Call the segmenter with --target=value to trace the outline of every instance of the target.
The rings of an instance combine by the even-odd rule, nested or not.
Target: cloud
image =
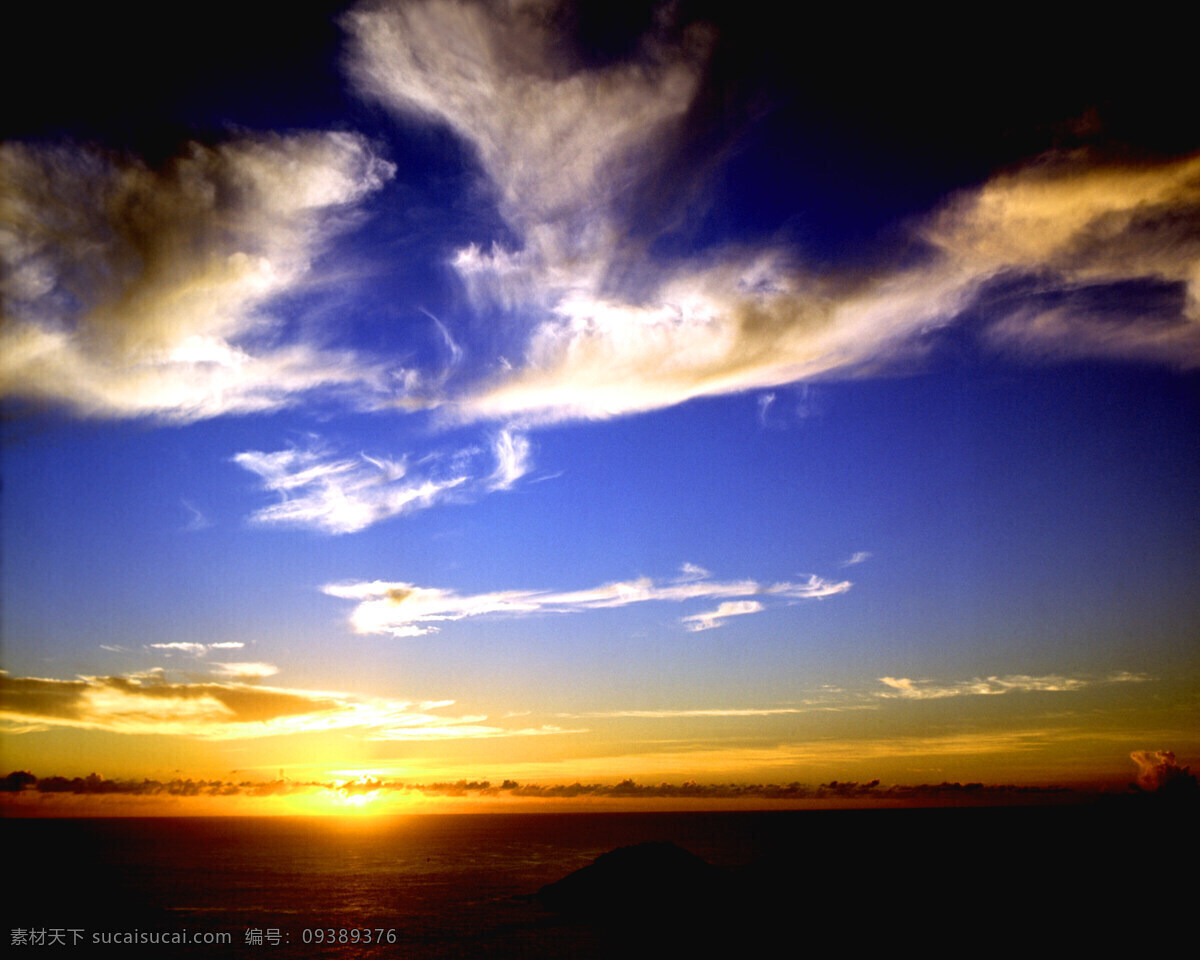
[[[207,645],[201,643],[187,642],[170,642],[168,643],[157,643],[145,645],[150,649],[164,650],[174,652],[184,652],[199,656],[203,655],[207,650]]]
[[[584,63],[564,40],[561,4],[371,0],[345,13],[348,75],[359,91],[395,112],[446,126],[467,144],[512,238],[503,243],[463,245],[450,258],[475,307],[497,320],[490,370],[456,380],[466,351],[435,317],[449,360],[439,375],[400,371],[289,332],[273,311],[282,296],[309,290],[318,258],[395,172],[363,137],[350,133],[243,134],[216,145],[188,144],[157,168],[136,157],[73,144],[0,145],[0,298],[0,394],[100,417],[154,417],[175,422],[275,409],[315,396],[346,395],[362,406],[440,407],[448,418],[496,420],[511,426],[635,414],[707,396],[760,390],[760,415],[770,412],[774,388],[820,377],[872,376],[925,355],[945,326],[966,326],[987,348],[1041,361],[1100,357],[1195,369],[1200,360],[1200,155],[1138,161],[1082,151],[1041,156],[963,191],[911,223],[902,255],[849,270],[817,263],[780,244],[733,244],[668,255],[656,243],[677,219],[647,216],[644,199],[669,192],[713,94],[706,71],[716,36],[708,27],[675,28],[666,10],[623,62]]]
[[[1199,791],[1197,777],[1190,773],[1190,768],[1179,764],[1174,753],[1168,750],[1134,751],[1130,756],[1138,768],[1137,785],[1147,791],[1161,791],[1166,794],[1187,794],[1196,795]]]
[[[361,5],[344,19],[351,43],[350,74],[361,90],[396,111],[445,124],[471,146],[516,239],[512,246],[464,246],[452,261],[477,306],[503,312],[516,333],[509,361],[460,393],[453,408],[458,416],[530,423],[603,418],[657,409],[698,397],[772,388],[820,376],[869,376],[922,355],[939,328],[981,319],[981,343],[1031,359],[1109,356],[1193,368],[1200,360],[1200,156],[1134,163],[1085,153],[1046,156],[962,192],[913,224],[905,258],[851,271],[808,265],[794,252],[778,246],[730,247],[669,259],[649,253],[653,235],[633,198],[651,195],[672,166],[660,160],[682,146],[682,119],[701,104],[710,31],[653,32],[627,62],[596,66],[573,61],[556,30],[555,2],[507,7],[434,1]],[[1136,304],[1116,304],[1131,283],[1140,289]],[[760,395],[760,416],[768,411],[772,393]]]
[[[1200,242],[1196,229],[1200,219],[1200,155],[1156,162],[1117,163],[1079,154],[1048,157],[953,199],[926,223],[921,236],[943,255],[946,267],[966,272],[980,291],[984,282],[1001,277],[1011,288],[1016,277],[1025,281],[1008,301],[990,304],[995,317],[986,328],[986,338],[994,346],[1024,355],[1051,358],[1120,357],[1194,369],[1200,362]]]
[[[780,770],[785,776],[799,769],[849,765],[860,769],[866,761],[893,764],[901,758],[966,758],[974,762],[980,757],[1053,752],[1059,756],[1073,745],[1122,741],[1124,735],[1098,734],[1093,727],[1083,725],[1012,729],[997,728],[931,735],[883,735],[876,737],[815,737],[811,739],[747,745],[715,745],[712,740],[664,741],[664,749],[632,749],[607,756],[590,756],[576,763],[576,768],[592,777],[650,772],[675,771],[683,775],[727,776],[741,770]],[[555,776],[556,762],[525,766],[522,776]]]
[[[742,601],[727,601],[720,604],[717,609],[683,617],[680,622],[685,623],[690,631],[697,632],[706,630],[721,626],[728,617],[749,614],[759,612],[765,608],[759,601]]]
[[[363,738],[415,740],[543,735],[580,732],[559,727],[513,728],[487,723],[487,715],[450,716],[439,713],[455,701],[400,701],[330,692],[287,689],[233,681],[172,683],[159,675],[84,677],[73,680],[12,677],[0,671],[0,719],[11,734],[60,726],[132,734],[179,736],[218,741],[335,730],[356,730]],[[220,664],[232,678],[264,677],[275,671],[269,664]]]
[[[383,374],[352,355],[298,340],[285,341],[269,309],[272,301],[304,283],[327,240],[353,222],[354,207],[393,175],[394,167],[378,157],[364,138],[350,133],[248,134],[214,146],[191,143],[157,170],[136,157],[79,145],[0,144],[0,247],[3,326],[0,330],[0,395],[62,405],[81,415],[118,418],[150,416],[184,422],[227,414],[276,409],[317,390],[383,390]]]
[[[521,477],[528,473],[530,466],[530,444],[527,438],[504,429],[496,436],[493,447],[497,462],[497,466],[488,483],[489,489],[496,490],[507,490]]]
[[[442,797],[478,797],[558,800],[582,798],[784,801],[834,798],[843,799],[906,800],[983,795],[991,802],[1006,795],[1024,797],[1041,793],[1069,794],[1068,787],[946,782],[934,784],[884,786],[880,781],[832,781],[814,786],[802,783],[701,783],[691,780],[676,783],[640,783],[628,777],[615,783],[523,783],[507,778],[498,783],[485,779],[411,783],[364,775],[350,780],[299,781],[288,779],[268,781],[174,780],[115,780],[92,774],[87,777],[38,777],[21,770],[0,781],[0,795],[5,803],[30,802],[34,795],[62,794],[124,796],[211,797],[249,796],[254,797],[286,796],[302,793],[326,793],[344,797],[366,794],[379,798],[391,794],[419,794]]]
[[[250,519],[257,524],[309,528],[332,534],[354,533],[390,517],[432,506],[454,496],[466,500],[487,492],[510,489],[531,467],[530,443],[524,436],[505,430],[497,434],[492,451],[497,463],[490,474],[484,475],[485,467],[478,463],[480,451],[471,447],[447,457],[430,455],[411,465],[408,458],[374,457],[364,453],[354,457],[336,457],[318,443],[305,449],[295,447],[274,452],[246,451],[232,457],[234,462],[262,478],[264,489],[279,494],[279,502],[256,511]]]
[[[234,641],[207,644],[194,642],[165,642],[146,644],[145,649],[168,651],[168,654],[178,652],[191,654],[198,657],[203,656],[210,650],[244,649],[245,643]]]
[[[1141,682],[1149,679],[1144,675],[1122,671],[1103,678],[1069,677],[1058,675],[1034,676],[1024,675],[994,676],[942,684],[927,680],[914,680],[907,678],[882,677],[878,680],[890,689],[885,692],[877,692],[876,697],[920,700],[979,695],[1000,695],[1015,692],[1071,692],[1099,683]]]
[[[466,483],[469,477],[449,475],[435,479],[429,476],[410,476],[407,461],[376,459],[363,454],[356,458],[335,459],[320,449],[289,449],[275,452],[245,451],[234,456],[233,461],[262,478],[264,489],[280,494],[279,502],[256,511],[250,519],[257,524],[308,528],[334,534],[356,532],[399,513],[430,507],[452,490]]]
[[[1149,675],[1142,673],[1135,673],[1128,671],[1118,671],[1108,675],[1106,682],[1116,683],[1129,682],[1139,683],[1146,682],[1151,679]]]
[[[679,567],[680,575],[677,579],[682,581],[706,579],[711,576],[710,572],[704,568],[689,562],[685,562]]]
[[[757,399],[758,409],[758,417],[761,426],[767,427],[769,412],[776,399],[776,393],[772,391],[760,394]]]
[[[464,350],[454,339],[446,326],[434,315],[427,310],[422,309],[423,313],[433,321],[441,336],[449,354],[448,368],[453,368],[461,362],[464,355]]]
[[[728,582],[692,579],[659,584],[648,578],[606,584],[580,591],[511,590],[464,596],[449,590],[421,587],[409,583],[376,581],[325,585],[323,591],[332,596],[358,602],[350,619],[356,632],[364,634],[390,634],[397,637],[416,637],[436,631],[439,623],[479,616],[523,616],[546,613],[570,613],[626,606],[637,603],[762,596],[795,600],[824,598],[846,592],[852,586],[849,581],[834,582],[812,575],[804,582],[763,585],[751,580]],[[698,618],[719,618],[755,611],[736,603],[737,609],[701,614]],[[759,601],[742,602],[761,609]]]
[[[842,567],[860,564],[868,560],[872,557],[872,553],[867,551],[857,551],[848,559],[842,564]]]
[[[261,662],[213,662],[211,665],[215,674],[242,680],[247,680],[263,678],[278,674],[279,668],[272,664]]]
[[[503,215],[526,229],[528,246],[520,256],[498,253],[518,273],[524,264],[572,245],[583,251],[601,242],[606,213],[620,198],[624,179],[660,138],[684,116],[699,86],[704,50],[701,36],[693,36],[689,48],[647,44],[639,61],[594,69],[576,69],[554,24],[557,4],[542,2],[504,6],[436,0],[417,3],[362,3],[342,20],[350,39],[349,73],[361,90],[399,112],[414,113],[445,124],[471,143],[496,190]]]
[[[813,273],[780,251],[746,251],[707,265],[686,264],[667,270],[652,296],[642,291],[635,301],[573,283],[528,336],[524,365],[484,385],[462,402],[463,415],[544,420],[605,417],[654,409],[697,397],[767,388],[825,375],[860,376],[917,355],[935,330],[983,315],[982,343],[1036,360],[1099,357],[1152,361],[1186,369],[1200,365],[1200,247],[1194,239],[1200,213],[1200,157],[1139,169],[1097,166],[1082,159],[1029,169],[958,199],[931,218],[921,237],[929,254],[918,267],[884,268],[865,278]]]
[[[210,520],[197,508],[192,503],[185,499],[181,499],[181,503],[191,516],[188,522],[182,529],[185,532],[196,532],[207,528],[212,525]]]
[[[586,733],[584,729],[570,729],[551,724],[545,724],[537,727],[515,728],[506,728],[470,722],[470,718],[464,718],[439,726],[426,720],[408,727],[398,724],[393,724],[367,735],[366,740],[425,740],[448,739],[485,739]],[[477,720],[487,720],[485,716]]]
[[[666,10],[623,62],[584,63],[564,39],[560,3],[370,2],[346,12],[347,71],[358,90],[394,112],[444,125],[468,145],[512,239],[458,248],[450,259],[476,307],[498,319],[490,371],[447,387],[465,352],[436,318],[449,358],[442,375],[392,374],[380,364],[289,333],[271,310],[283,295],[308,289],[317,259],[395,172],[363,137],[350,133],[243,134],[216,145],[188,144],[157,168],[134,156],[73,144],[0,145],[0,294],[5,305],[0,338],[0,393],[100,417],[155,417],[176,422],[274,409],[317,395],[347,394],[363,405],[440,406],[447,416],[521,424],[610,417],[657,409],[698,397],[758,390],[764,416],[776,387],[827,376],[869,376],[924,355],[944,326],[967,326],[987,348],[1041,361],[1100,357],[1196,368],[1200,358],[1200,155],[1139,161],[1082,151],[1041,156],[961,192],[911,223],[903,254],[849,270],[818,263],[779,243],[730,245],[668,255],[656,243],[677,220],[646,216],[644,198],[667,192],[714,92],[705,72],[716,35],[707,27],[674,28]]]
[[[748,717],[757,717],[806,713],[811,711],[811,707],[776,707],[772,708],[707,708],[660,710],[627,710],[589,713],[581,715],[590,718],[623,718],[656,719]]]

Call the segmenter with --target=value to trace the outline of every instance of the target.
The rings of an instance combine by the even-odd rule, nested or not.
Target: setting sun
[[[363,775],[353,780],[345,781],[334,781],[332,793],[334,805],[343,807],[347,813],[362,813],[381,812],[375,807],[380,798],[380,781],[368,775]]]

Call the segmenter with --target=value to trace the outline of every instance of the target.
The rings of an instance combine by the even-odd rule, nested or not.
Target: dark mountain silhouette
[[[650,914],[672,917],[703,907],[710,908],[729,896],[733,887],[730,874],[671,842],[647,842],[618,848],[599,857],[594,862],[539,890],[537,900],[549,910],[574,917],[605,920],[628,916],[644,917]]]
[[[1190,913],[1190,886],[1173,867],[1195,832],[1197,805],[1159,802],[1153,794],[1085,806],[1063,807],[832,812],[789,819],[771,849],[738,866],[716,866],[671,842],[653,842],[618,848],[536,893],[537,902],[567,923],[584,925],[597,932],[604,956],[615,956],[631,943],[643,944],[647,956],[660,947],[738,948],[765,946],[802,928],[810,942],[827,946],[883,931],[931,929],[948,942],[968,942],[982,930],[1004,929],[1006,935],[1064,948],[1133,939],[1122,918],[1144,914],[1184,922]]]

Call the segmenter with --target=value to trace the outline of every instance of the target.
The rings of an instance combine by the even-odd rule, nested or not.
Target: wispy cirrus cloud
[[[554,613],[575,613],[652,602],[680,602],[699,599],[759,597],[786,600],[819,599],[843,593],[852,587],[849,581],[832,582],[812,574],[807,580],[766,585],[750,580],[728,582],[688,579],[660,583],[648,578],[609,583],[589,589],[564,592],[541,590],[509,590],[464,596],[450,590],[422,587],[410,583],[377,581],[326,585],[322,591],[332,596],[357,602],[350,620],[356,632],[366,634],[390,634],[397,637],[415,637],[437,631],[438,624],[480,616],[524,616]],[[703,623],[714,626],[724,618],[766,609],[759,600],[734,601],[734,607],[683,618],[684,624]]]
[[[281,340],[270,302],[310,279],[313,261],[332,237],[353,223],[358,204],[392,177],[394,168],[355,133],[247,134],[210,147],[193,142],[157,169],[136,157],[79,145],[0,144],[0,185],[5,198],[0,213],[0,283],[4,323],[0,333],[0,394],[63,405],[81,415],[100,417],[152,417],[186,422],[220,415],[276,409],[315,391],[381,392],[389,386],[381,369],[347,352],[330,350],[311,340]]]
[[[212,525],[208,517],[193,504],[189,501],[185,499],[181,499],[181,504],[190,515],[190,519],[185,526],[181,528],[183,532],[197,532],[206,529]]]
[[[279,674],[279,668],[273,664],[262,662],[246,662],[215,662],[211,663],[212,670],[215,674],[239,680],[248,680],[261,679]]]
[[[245,643],[238,641],[229,641],[209,643],[187,642],[174,641],[145,644],[145,648],[149,650],[163,651],[169,655],[175,653],[184,653],[199,657],[204,656],[209,650],[231,650],[245,648]]]
[[[750,600],[724,601],[714,610],[699,613],[680,618],[691,632],[698,632],[715,628],[721,626],[730,617],[761,612],[764,608],[760,602]]]
[[[985,315],[979,342],[1027,358],[1114,357],[1189,367],[1200,365],[1200,156],[1137,162],[1084,153],[1045,156],[964,191],[914,223],[908,258],[853,272],[813,265],[783,246],[730,247],[672,259],[648,255],[650,240],[636,201],[663,177],[660,159],[682,146],[684,117],[701,109],[705,60],[713,38],[704,28],[651,34],[629,62],[596,66],[574,62],[557,32],[554,3],[512,7],[429,1],[361,4],[344,21],[351,38],[350,73],[361,90],[395,110],[446,124],[472,146],[519,241],[511,247],[464,246],[452,262],[478,305],[501,310],[512,324],[517,362],[498,364],[492,375],[461,390],[454,407],[460,417],[530,422],[602,418],[666,407],[696,397],[765,389],[826,375],[862,376],[921,355],[936,330]],[[1135,304],[1120,295],[1132,285],[1141,288]]]
[[[698,90],[707,43],[702,31],[693,32],[686,45],[647,44],[639,61],[578,70],[553,23],[557,2],[507,6],[435,1],[415,3],[361,3],[342,19],[350,40],[349,73],[359,89],[396,110],[422,115],[448,126],[474,146],[483,167],[495,185],[502,213],[525,232],[528,244],[522,252],[462,250],[458,259],[493,260],[496,271],[508,273],[508,291],[524,300],[530,285],[562,265],[561,255],[572,247],[583,255],[616,239],[603,236],[632,165],[652,159],[648,151],[681,120]],[[579,264],[584,272],[595,263],[589,260]]]
[[[496,490],[510,489],[514,483],[530,471],[531,446],[528,438],[508,430],[502,430],[496,436],[493,447],[497,462],[496,468],[487,482],[489,489]]]
[[[676,220],[646,217],[643,200],[662,191],[710,104],[706,64],[718,37],[704,25],[676,28],[665,10],[625,62],[583,63],[564,40],[561,4],[372,0],[346,12],[347,70],[358,90],[394,111],[447,126],[470,147],[514,239],[506,245],[465,244],[451,259],[474,304],[502,318],[484,375],[472,378],[389,371],[383,363],[288,333],[271,306],[312,281],[314,264],[395,172],[364,137],[351,133],[242,134],[215,145],[188,144],[158,167],[136,157],[73,143],[0,145],[4,325],[0,335],[0,394],[62,405],[88,417],[154,417],[177,422],[281,408],[306,397],[337,393],[365,406],[442,407],[448,416],[518,424],[609,417],[657,409],[698,397],[774,388],[823,376],[866,376],[922,355],[940,328],[967,325],[987,348],[1037,360],[1113,357],[1194,369],[1200,362],[1200,155],[1139,160],[1081,151],[1041,156],[961,192],[912,222],[904,255],[850,270],[812,262],[779,242],[709,247],[688,254],[654,254],[655,242]],[[437,319],[456,376],[466,352]]]
[[[510,727],[488,722],[487,715],[448,715],[442,712],[455,701],[406,701],[356,696],[344,693],[290,689],[240,682],[238,678],[267,676],[267,664],[224,664],[233,680],[171,683],[160,672],[127,676],[85,677],[69,680],[10,676],[0,671],[0,719],[10,734],[56,727],[68,727],[131,734],[149,734],[219,741],[337,730],[355,731],[365,739],[418,740],[543,735],[576,732],[552,725],[534,728]]]
[[[583,63],[564,40],[561,4],[372,0],[345,13],[350,82],[391,110],[447,126],[469,146],[514,237],[508,245],[465,244],[451,262],[476,305],[503,317],[487,375],[450,384],[442,375],[393,377],[382,363],[305,338],[288,338],[271,305],[310,282],[317,259],[395,173],[364,137],[349,132],[241,134],[216,145],[188,144],[158,167],[136,157],[76,144],[5,144],[0,149],[4,326],[0,334],[0,392],[98,417],[155,417],[175,422],[267,410],[333,391],[366,405],[442,406],[450,416],[529,423],[608,417],[657,409],[698,397],[777,387],[827,375],[864,376],[920,355],[938,329],[970,321],[982,345],[1027,359],[1120,358],[1191,369],[1200,364],[1200,156],[1137,160],[1082,151],[1041,156],[963,191],[912,222],[905,255],[851,271],[817,264],[779,243],[734,245],[669,256],[652,252],[675,218],[647,218],[642,202],[664,187],[712,99],[705,67],[718,37],[704,25],[676,28],[665,10],[625,62]],[[436,320],[456,371],[465,350]]]
[[[495,436],[490,452],[495,462],[490,474],[480,462],[486,454],[475,447],[449,456],[430,455],[413,462],[407,457],[394,458],[361,454],[356,457],[338,457],[318,442],[307,448],[291,448],[274,452],[246,451],[233,456],[233,461],[261,478],[265,490],[279,494],[279,502],[256,511],[250,519],[256,524],[308,528],[332,534],[352,533],[399,514],[427,508],[453,497],[465,500],[490,492],[510,489],[531,467],[531,445],[526,437],[504,429]]]
[[[754,718],[783,715],[791,715],[811,712],[812,707],[800,706],[801,707],[727,708],[706,708],[646,710],[634,709],[587,713],[578,715],[589,718],[622,719],[683,719],[706,718]]]
[[[1123,671],[1100,678],[1092,677],[1053,675],[1036,676],[1024,675],[991,676],[947,683],[940,683],[930,680],[915,680],[908,678],[883,677],[879,679],[889,690],[876,692],[877,698],[922,700],[966,696],[989,696],[1020,692],[1070,692],[1098,684],[1113,683],[1143,682],[1149,679],[1147,675]]]

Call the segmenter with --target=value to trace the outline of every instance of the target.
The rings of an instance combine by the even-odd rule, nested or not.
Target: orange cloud
[[[294,690],[235,682],[169,683],[159,673],[130,677],[84,677],[76,680],[12,677],[0,672],[0,718],[12,734],[61,726],[122,733],[182,736],[218,741],[346,729],[372,739],[418,740],[543,735],[579,732],[554,726],[519,728],[487,723],[487,715],[452,716],[439,713],[454,701],[416,702],[358,697],[342,693]],[[233,664],[244,676],[248,667],[258,671],[261,664]]]

